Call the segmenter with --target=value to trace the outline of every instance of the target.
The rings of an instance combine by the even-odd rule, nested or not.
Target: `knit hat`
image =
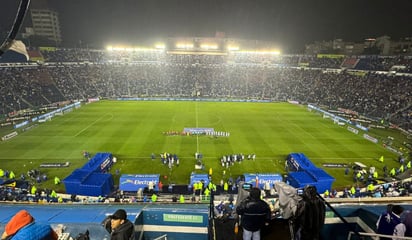
[[[112,219],[120,219],[124,220],[127,219],[127,214],[125,210],[123,209],[118,209],[114,214],[109,217]]]
[[[28,224],[34,221],[34,219],[30,214],[30,213],[25,210],[21,210],[12,217],[5,227],[5,232],[7,235],[8,236],[13,235],[22,228]]]

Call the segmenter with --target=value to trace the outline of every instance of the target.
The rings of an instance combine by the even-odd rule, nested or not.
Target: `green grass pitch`
[[[303,152],[317,167],[322,167],[322,163],[348,163],[359,161],[368,166],[375,166],[382,177],[382,165],[387,164],[389,168],[396,165],[396,156],[382,147],[348,131],[345,126],[338,126],[329,119],[323,119],[321,115],[307,110],[305,106],[282,103],[256,103],[169,101],[102,101],[85,105],[63,116],[58,116],[27,131],[19,133],[17,137],[0,143],[0,168],[14,171],[17,177],[31,169],[36,168],[48,174],[51,180],[41,183],[39,187],[56,188],[51,181],[55,175],[63,179],[75,169],[84,165],[86,161],[81,153],[85,150],[93,153],[100,152],[111,152],[117,158],[117,162],[110,171],[114,173],[117,168],[121,174],[160,173],[164,183],[188,184],[190,172],[203,172],[194,168],[195,163],[194,154],[198,151],[204,155],[205,173],[213,168],[213,180],[217,183],[231,175],[235,178],[242,173],[284,173],[284,161],[287,154],[294,152]],[[217,131],[230,132],[230,137],[190,136],[164,136],[163,131],[181,131],[186,127],[213,128]],[[246,160],[227,169],[225,177],[219,160],[222,155],[237,154],[256,154],[256,160]],[[339,189],[353,184],[352,175],[344,176],[344,168],[323,168],[336,179],[333,187]],[[180,166],[170,169],[160,162],[159,154],[165,152],[176,153],[180,159]],[[40,163],[63,163],[70,162],[70,166],[66,168],[39,168]],[[385,163],[381,163],[377,160],[381,155],[385,156]],[[64,185],[59,185],[56,190],[64,192]],[[156,160],[150,160],[151,153],[156,153]],[[115,184],[119,177],[114,174]],[[163,180],[164,174],[169,177]]]

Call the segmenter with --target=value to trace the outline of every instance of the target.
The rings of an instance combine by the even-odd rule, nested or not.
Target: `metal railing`
[[[355,232],[350,231],[348,235],[348,236],[347,240],[352,240],[352,236],[354,235],[357,237],[354,239],[368,239],[379,240],[381,236],[382,237],[389,238],[389,239],[406,240],[412,240],[412,237],[404,237],[400,236],[386,235],[374,233],[360,232],[355,233]],[[358,234],[363,237],[366,237],[364,238],[360,238],[357,236]]]

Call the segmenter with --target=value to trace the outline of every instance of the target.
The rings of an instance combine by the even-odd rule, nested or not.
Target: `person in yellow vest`
[[[4,170],[2,169],[0,169],[0,177],[3,177],[4,175]]]
[[[180,203],[184,203],[185,201],[185,199],[183,195],[180,195],[179,201]]]
[[[217,187],[216,184],[213,184],[212,187],[214,188],[212,188],[215,193],[217,191]]]
[[[371,197],[374,190],[374,186],[371,182],[367,187],[367,191],[370,195]]]
[[[399,172],[402,173],[404,172],[404,165],[401,165],[399,169]]]
[[[52,190],[51,194],[49,195],[53,198],[57,198],[57,192],[56,194],[55,190]]]
[[[199,185],[198,182],[195,182],[193,185],[193,190],[194,194],[198,194]]]
[[[376,170],[373,174],[373,178],[376,179],[378,178],[378,172]]]
[[[15,175],[13,171],[11,171],[9,175],[9,179],[14,179],[15,177]]]
[[[352,186],[350,190],[351,196],[354,196],[356,192],[356,190],[354,186]]]
[[[203,190],[203,182],[201,181],[199,182],[198,183],[198,189],[200,190],[200,194]]]
[[[384,156],[382,155],[379,159],[379,161],[383,163],[384,161]]]
[[[209,196],[210,195],[210,191],[209,188],[206,188],[204,192],[205,197],[206,196]]]
[[[324,198],[329,198],[329,191],[327,188],[324,193]]]
[[[210,181],[207,187],[208,188],[210,189],[208,190],[212,190],[213,189],[213,185],[215,185]]]
[[[360,179],[362,175],[360,171],[358,173],[357,171],[356,177],[358,181]]]
[[[396,171],[395,168],[392,168],[390,172],[391,177],[392,176],[395,176],[396,175]]]
[[[226,194],[228,192],[228,188],[229,188],[228,182],[225,182],[224,185],[223,189]]]
[[[409,161],[406,166],[408,170],[409,169],[412,167],[412,165],[411,161]]]
[[[56,176],[55,175],[54,181],[55,185],[61,184],[60,183],[60,179]]]
[[[154,192],[151,197],[151,200],[154,204],[157,200],[157,196]]]
[[[35,195],[37,191],[37,188],[33,185],[30,192],[31,192],[32,195]]]
[[[211,167],[209,170],[209,176],[212,176],[213,170]]]
[[[58,199],[58,203],[63,203],[63,199],[62,196],[59,196]]]
[[[217,187],[214,183],[210,182],[208,186],[209,190],[215,192],[216,192],[217,188]]]

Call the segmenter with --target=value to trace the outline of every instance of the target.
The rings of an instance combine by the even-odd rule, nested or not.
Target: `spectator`
[[[57,240],[58,238],[57,234],[53,230],[49,225],[37,223],[34,218],[30,214],[30,213],[25,210],[21,210],[12,217],[5,227],[5,229],[1,237],[2,240],[8,239],[19,240]]]
[[[317,194],[317,190],[315,186],[308,185],[304,189],[302,197],[298,204],[296,212],[294,231],[296,240],[320,240],[320,232],[324,224],[325,216],[325,206],[322,199],[321,200]]]
[[[56,176],[55,178],[54,176],[54,183],[55,185],[59,185],[60,183],[60,178]]]
[[[132,239],[133,236],[134,238],[134,227],[133,223],[128,220],[126,211],[123,209],[119,209],[113,214],[108,217],[103,221],[103,225],[107,231],[111,234],[111,240],[128,240]]]
[[[270,219],[271,214],[269,205],[264,201],[260,199],[261,193],[260,188],[252,188],[250,191],[249,196],[239,203],[236,209],[236,213],[240,216],[240,224],[243,230],[243,240],[260,240],[260,232],[262,227],[267,224]]]
[[[185,201],[185,199],[183,195],[180,195],[179,201],[180,203],[184,203]]]
[[[400,216],[403,211],[402,207],[398,205],[393,205],[389,204],[387,207],[387,211],[380,215],[377,222],[377,232],[378,234],[389,235],[393,235],[396,226],[400,223],[401,223]],[[379,239],[383,240],[389,240],[392,238],[388,238],[383,237]]]
[[[154,192],[151,197],[151,200],[154,204],[157,200],[157,196]]]

